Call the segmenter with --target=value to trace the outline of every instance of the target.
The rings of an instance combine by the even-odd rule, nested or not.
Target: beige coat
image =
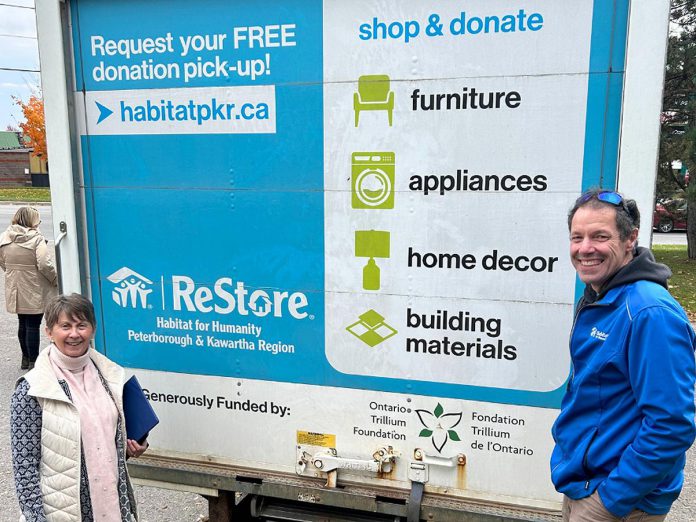
[[[10,225],[0,238],[0,267],[6,272],[5,287],[6,306],[8,312],[19,314],[38,314],[43,313],[46,302],[57,293],[57,277],[52,254],[47,247],[46,241],[39,231],[35,229],[26,228],[20,225]]]

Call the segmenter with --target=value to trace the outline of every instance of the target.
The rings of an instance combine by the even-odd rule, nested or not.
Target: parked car
[[[666,233],[675,230],[686,230],[687,224],[687,200],[679,199],[656,203],[653,215],[653,229]]]

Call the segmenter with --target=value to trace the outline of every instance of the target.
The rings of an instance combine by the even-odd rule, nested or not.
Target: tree
[[[687,235],[689,259],[696,259],[696,181],[688,182],[686,177],[675,171],[674,162],[678,160],[687,168],[692,181],[696,176],[696,0],[673,0],[670,14],[673,30],[669,38],[663,98],[663,107],[657,188],[658,196],[676,194],[687,200]]]
[[[16,104],[20,106],[23,112],[25,122],[19,124],[24,136],[29,139],[29,145],[34,149],[32,154],[48,161],[47,154],[45,125],[44,108],[44,102],[40,94],[32,94],[26,103],[17,97],[13,98]]]

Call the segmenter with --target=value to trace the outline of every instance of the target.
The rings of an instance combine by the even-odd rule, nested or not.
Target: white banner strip
[[[174,89],[128,90],[110,91],[91,91],[84,94],[76,93],[78,107],[86,112],[86,129],[80,129],[82,134],[99,135],[142,134],[272,134],[276,132],[275,88],[272,84],[262,86],[214,87]]]

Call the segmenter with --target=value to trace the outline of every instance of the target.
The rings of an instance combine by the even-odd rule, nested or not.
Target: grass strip
[[[51,202],[50,190],[49,188],[39,187],[27,187],[25,188],[0,188],[0,201],[9,202]]]
[[[696,260],[689,260],[687,254],[687,245],[653,245],[652,249],[657,261],[665,264],[670,267],[673,273],[672,277],[669,281],[669,290],[687,312],[692,322],[696,323]]]

